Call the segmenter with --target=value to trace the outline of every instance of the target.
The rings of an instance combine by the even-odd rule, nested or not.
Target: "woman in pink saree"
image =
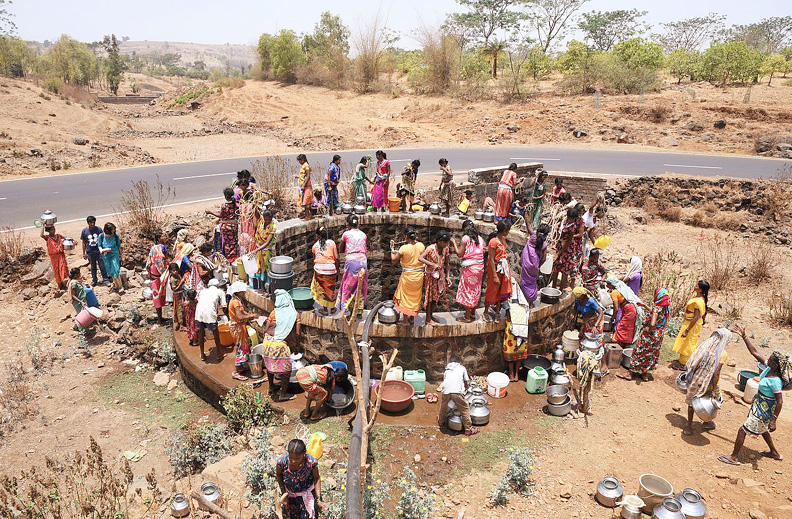
[[[451,242],[457,254],[461,259],[461,271],[456,301],[467,309],[463,317],[456,319],[462,322],[473,322],[475,318],[475,309],[478,305],[481,296],[482,282],[484,270],[484,241],[479,235],[472,220],[466,220],[462,229],[464,234],[460,246],[453,237]]]

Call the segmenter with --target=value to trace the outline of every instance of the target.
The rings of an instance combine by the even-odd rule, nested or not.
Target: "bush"
[[[751,258],[747,270],[748,276],[751,281],[758,284],[770,278],[778,264],[778,257],[777,252],[767,241],[760,241],[751,247]]]
[[[762,54],[757,50],[748,47],[744,41],[740,40],[711,45],[704,53],[702,61],[702,72],[703,78],[724,87],[730,82],[747,83],[758,77],[762,62]]]
[[[716,290],[721,290],[727,288],[732,280],[738,269],[740,258],[735,240],[731,238],[727,238],[721,239],[711,235],[699,244],[697,255],[702,266],[702,275],[709,283],[711,287]]]
[[[271,198],[274,202],[273,210],[280,212],[285,220],[289,216],[290,209],[295,202],[294,187],[294,176],[297,165],[278,155],[259,160],[255,160],[252,164],[252,176],[256,178],[261,189],[271,194]]]
[[[682,79],[688,78],[692,81],[698,79],[701,73],[702,61],[702,56],[697,50],[675,49],[666,59],[666,67],[670,75],[678,79],[678,83],[681,83]]]
[[[646,257],[643,264],[643,277],[642,291],[646,299],[651,299],[657,289],[664,288],[669,291],[671,300],[670,309],[670,315],[678,315],[684,308],[687,301],[693,293],[693,286],[694,280],[687,274],[683,273],[681,265],[681,257],[674,251],[661,251]]]
[[[44,87],[50,92],[56,94],[60,92],[63,87],[63,83],[59,79],[55,78],[49,78],[44,81]]]
[[[176,477],[181,477],[199,472],[208,465],[216,462],[232,454],[231,441],[227,425],[208,423],[199,425],[194,422],[188,422],[180,430],[170,436],[166,451],[170,459]]]
[[[271,451],[269,434],[264,430],[253,439],[254,445],[254,451],[245,457],[242,468],[247,485],[251,490],[246,497],[260,509],[262,509],[262,504],[266,502],[267,508],[264,513],[264,517],[271,517],[274,513],[273,501],[269,498],[277,488],[277,484],[274,475],[276,460]]]
[[[770,300],[770,317],[782,324],[788,325],[792,325],[792,295],[786,292],[774,293]]]
[[[214,86],[220,89],[224,88],[229,89],[234,89],[244,87],[246,83],[243,78],[237,77],[224,77],[214,82]]]
[[[391,498],[390,487],[370,471],[367,471],[363,499],[363,519],[382,519],[387,517],[384,512],[385,508],[384,503]],[[345,486],[346,474],[345,469],[340,469],[332,475],[337,484],[330,487],[326,479],[323,479],[322,487],[323,501],[329,506],[321,516],[325,519],[346,519],[346,499]]]
[[[13,263],[19,260],[24,251],[24,241],[22,232],[13,230],[11,227],[5,227],[0,230],[0,263],[4,264]]]
[[[18,424],[24,420],[31,419],[35,416],[37,410],[33,388],[27,377],[24,367],[20,362],[5,363],[4,370],[4,378],[0,378],[0,438],[9,432],[13,431]]]
[[[128,190],[123,190],[118,211],[124,214],[127,226],[143,237],[149,237],[161,230],[167,221],[163,206],[175,197],[175,190],[169,186],[165,187],[157,176],[157,183],[153,190],[147,181],[143,180],[132,181],[132,188]]]
[[[514,492],[527,497],[533,493],[533,483],[531,477],[533,473],[534,465],[533,455],[528,448],[516,448],[509,447],[509,465],[506,472],[502,477],[490,496],[490,504],[497,506],[504,506],[508,501],[508,493]]]
[[[268,425],[274,416],[271,408],[268,395],[256,392],[249,384],[241,384],[226,393],[221,400],[221,404],[226,413],[229,426],[235,432],[240,433],[248,431],[251,427]]]
[[[194,88],[183,94],[175,98],[168,107],[173,107],[178,105],[183,106],[187,104],[192,100],[208,96],[214,93],[214,89],[205,86]]]
[[[428,519],[431,515],[431,511],[434,501],[433,496],[422,490],[418,489],[415,475],[410,468],[405,466],[402,472],[398,486],[402,492],[396,505],[397,516],[406,519]]]

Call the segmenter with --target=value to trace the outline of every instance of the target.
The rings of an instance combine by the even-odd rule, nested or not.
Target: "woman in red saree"
[[[465,307],[465,316],[456,319],[461,322],[473,322],[475,318],[475,309],[480,301],[484,268],[484,241],[479,235],[472,220],[467,220],[463,223],[462,230],[464,234],[460,247],[452,237],[451,241],[456,253],[461,258],[461,272],[457,291],[456,302]]]
[[[488,272],[487,288],[485,295],[484,320],[488,322],[492,321],[489,311],[490,306],[495,305],[495,319],[499,321],[502,303],[511,297],[512,292],[510,268],[508,263],[506,242],[509,229],[508,225],[503,221],[498,221],[497,226],[497,234],[490,239],[488,246]]]
[[[48,254],[52,263],[55,280],[59,287],[63,288],[65,281],[69,279],[69,271],[66,259],[63,243],[64,237],[56,233],[54,225],[47,227],[42,226],[40,237],[45,240]]]
[[[508,217],[511,210],[514,197],[514,189],[517,178],[517,172],[516,174],[517,163],[511,163],[508,169],[504,171],[498,186],[496,203],[495,208],[495,214],[496,218],[504,218]]]
[[[157,231],[154,235],[155,244],[150,250],[146,265],[151,281],[150,287],[153,292],[153,297],[152,302],[156,311],[159,325],[163,324],[162,308],[165,304],[166,300],[166,291],[165,282],[167,282],[167,277],[165,274],[167,270],[167,249],[164,243],[164,234]]]
[[[447,284],[449,247],[450,235],[445,232],[441,232],[437,237],[435,243],[426,248],[424,252],[419,256],[419,261],[426,265],[424,278],[425,292],[424,305],[426,313],[426,325],[441,324],[433,318],[433,313],[436,306],[445,295],[447,291]]]

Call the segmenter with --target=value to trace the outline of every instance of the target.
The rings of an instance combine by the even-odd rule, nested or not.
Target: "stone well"
[[[443,369],[451,353],[458,353],[471,374],[483,375],[506,368],[501,353],[505,323],[487,323],[481,320],[481,310],[476,322],[467,324],[455,321],[464,310],[453,302],[460,271],[459,258],[452,254],[449,285],[452,307],[441,306],[436,316],[443,324],[439,326],[423,326],[423,313],[416,320],[416,327],[379,324],[376,319],[370,331],[370,340],[377,353],[390,351],[393,346],[399,349],[397,364],[406,369],[425,369],[430,380],[441,380]],[[411,215],[398,213],[360,215],[359,228],[368,235],[369,265],[368,293],[365,308],[372,308],[378,301],[391,299],[398,283],[400,268],[390,261],[390,240],[403,241],[407,225],[415,227],[419,240],[428,245],[440,231],[447,231],[459,241],[463,220],[420,213]],[[328,230],[331,238],[337,241],[346,228],[346,215],[310,221],[291,220],[277,224],[277,254],[294,257],[295,286],[310,286],[313,266],[310,250],[316,239],[316,230],[323,224]],[[302,335],[298,344],[309,362],[325,362],[329,360],[342,360],[351,365],[351,352],[340,316],[325,317],[305,310],[301,315]],[[561,333],[570,325],[572,296],[565,296],[557,305],[542,305],[532,310],[530,316],[530,351],[545,354],[560,342]],[[509,259],[514,275],[519,275],[519,256],[528,237],[522,232],[512,231],[509,236]],[[272,302],[260,292],[250,290],[244,295],[250,304],[265,312],[271,310]],[[478,231],[485,237],[496,228],[492,224],[477,222]],[[358,324],[357,339],[362,335],[362,320]]]

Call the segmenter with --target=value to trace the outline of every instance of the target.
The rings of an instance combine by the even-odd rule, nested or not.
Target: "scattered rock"
[[[415,454],[414,458],[414,462],[416,463],[420,463],[422,458],[420,454]]]
[[[172,379],[168,382],[167,386],[167,390],[170,391],[174,390],[177,386],[178,384],[178,380],[174,379]]]
[[[625,133],[621,133],[617,138],[617,142],[619,143],[623,143],[632,144],[634,141],[632,137]]]
[[[704,130],[704,126],[696,122],[691,121],[685,125],[684,126],[685,129],[696,132]]]
[[[203,480],[216,482],[223,490],[224,494],[229,495],[230,491],[236,492],[240,496],[245,495],[246,487],[243,471],[240,469],[248,452],[244,450],[237,454],[223,459],[206,467],[201,473]]]
[[[40,158],[44,156],[43,152],[41,150],[33,148],[33,149],[30,150],[30,155],[34,157],[38,157]]]
[[[74,144],[81,146],[87,145],[89,142],[89,140],[81,137],[80,137],[73,139]]]
[[[577,138],[579,138],[584,137],[588,135],[587,131],[581,128],[575,128],[573,131],[573,136]]]
[[[54,113],[49,113],[49,116],[52,117],[56,117],[56,114]]]
[[[168,385],[170,379],[170,375],[167,372],[161,371],[155,374],[153,381],[155,385],[159,387],[163,387]]]
[[[515,133],[519,131],[521,127],[517,126],[509,126],[508,128],[507,126],[507,131],[511,133]]]
[[[571,499],[572,495],[573,486],[570,484],[561,487],[559,495],[562,499]]]
[[[725,128],[727,124],[726,121],[722,120],[719,120],[714,123],[714,127],[717,129],[721,129]]]
[[[121,304],[121,296],[115,292],[111,292],[106,296],[105,301],[106,306],[110,307],[115,306]]]
[[[38,296],[38,291],[31,287],[27,287],[29,288],[25,288],[22,292],[22,295],[25,300],[29,300],[34,298]]]
[[[767,519],[767,518],[766,514],[761,511],[757,509],[751,509],[749,512],[749,517],[752,519]]]

